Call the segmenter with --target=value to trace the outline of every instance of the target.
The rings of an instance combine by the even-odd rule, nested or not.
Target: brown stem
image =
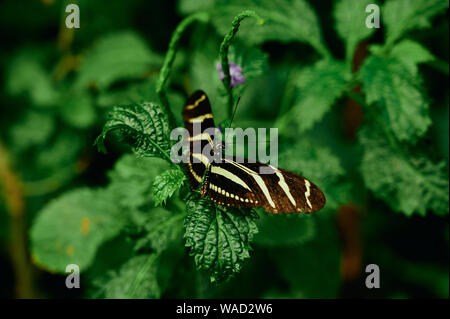
[[[341,266],[341,277],[344,282],[350,282],[358,279],[361,274],[362,268],[362,249],[360,237],[360,216],[359,209],[355,205],[349,204],[350,205],[341,206],[338,211],[337,219],[338,227],[342,249]]]
[[[361,276],[362,270],[362,256],[363,252],[361,240],[360,227],[360,217],[361,215],[360,208],[353,204],[349,204],[340,207],[337,216],[337,225],[340,237],[342,247],[341,268],[341,277],[344,284],[354,282]],[[348,98],[346,102],[346,106],[344,115],[345,133],[348,138],[353,141],[356,139],[358,129],[362,123],[363,117],[363,108],[355,99]],[[354,54],[352,64],[352,72],[357,72],[364,60],[368,54],[368,43],[364,41],[357,46]],[[361,85],[353,89],[358,94],[361,90]]]
[[[8,152],[0,141],[0,184],[2,185],[3,195],[10,220],[10,232],[9,253],[15,276],[15,296],[18,298],[32,298],[37,297],[33,285],[33,269],[28,256],[29,256],[26,242],[27,234],[24,217],[25,206],[23,198],[23,193],[21,183],[19,179],[11,167]]]
[[[346,106],[344,115],[345,131],[346,136],[351,140],[355,140],[357,132],[362,122],[363,118],[363,110],[361,106],[353,99],[349,98],[346,102]],[[366,41],[360,43],[355,51],[353,59],[352,71],[357,72],[363,61],[368,54],[367,43]],[[361,87],[359,86],[354,89],[355,93],[360,93]]]

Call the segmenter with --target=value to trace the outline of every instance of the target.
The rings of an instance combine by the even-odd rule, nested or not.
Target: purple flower
[[[242,74],[242,67],[234,63],[230,63],[230,71],[231,83],[231,87],[235,87],[236,85],[243,84],[246,82],[245,78]],[[216,66],[216,68],[220,73],[220,79],[223,81],[225,77],[224,72],[223,74],[222,66],[220,62],[218,62]]]

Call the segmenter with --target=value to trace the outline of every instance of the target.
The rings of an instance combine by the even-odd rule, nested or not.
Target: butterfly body
[[[199,190],[202,197],[208,196],[218,205],[234,207],[262,207],[267,211],[273,213],[310,213],[320,210],[325,204],[325,197],[321,190],[311,182],[303,177],[294,173],[259,162],[253,163],[241,158],[221,155],[220,149],[224,146],[214,142],[215,127],[210,104],[206,95],[203,91],[196,91],[187,101],[183,110],[184,123],[189,135],[185,140],[189,149],[186,170],[190,185],[192,190]]]

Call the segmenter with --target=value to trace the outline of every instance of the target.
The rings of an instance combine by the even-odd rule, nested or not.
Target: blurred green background
[[[113,220],[114,234],[88,238],[85,250],[90,252],[89,269],[82,272],[81,289],[66,289],[63,275],[50,259],[38,261],[37,250],[42,255],[41,240],[70,233],[72,225],[46,204],[81,186],[90,189],[116,185],[115,192],[128,206],[139,206],[139,216],[163,215],[177,205],[165,209],[142,205],[147,199],[154,178],[166,168],[161,163],[122,154],[128,150],[119,142],[110,142],[107,154],[99,153],[93,145],[112,106],[145,100],[156,102],[155,84],[173,32],[180,21],[190,13],[205,10],[212,14],[209,22],[192,26],[184,33],[170,78],[169,102],[178,122],[185,98],[196,89],[204,89],[210,97],[217,124],[226,119],[226,110],[216,66],[221,40],[231,26],[232,16],[245,9],[252,9],[264,17],[265,13],[289,22],[275,26],[266,33],[252,33],[257,27],[254,22],[244,22],[229,61],[242,63],[247,81],[233,127],[280,127],[280,166],[304,174],[320,186],[324,185],[329,204],[327,209],[312,216],[277,218],[260,211],[259,232],[252,245],[253,249],[237,277],[219,285],[210,285],[208,275],[195,269],[194,260],[185,251],[182,240],[182,224],[177,224],[173,242],[161,253],[155,273],[156,281],[142,287],[142,293],[131,297],[258,298],[449,298],[448,163],[449,159],[448,8],[428,14],[416,13],[417,25],[404,38],[420,43],[433,57],[413,60],[423,51],[411,51],[411,72],[420,75],[419,92],[429,107],[429,123],[422,126],[421,114],[407,108],[414,103],[416,91],[404,91],[401,83],[393,81],[394,92],[407,99],[405,112],[413,124],[424,128],[416,143],[400,138],[408,125],[389,124],[406,155],[403,162],[393,158],[398,151],[382,146],[364,102],[351,95],[333,94],[322,79],[334,77],[332,68],[325,67],[323,74],[307,71],[327,52],[345,68],[358,68],[386,39],[383,13],[380,30],[359,37],[350,50],[342,38],[346,31],[336,27],[336,1],[308,1],[312,15],[306,16],[302,1],[233,1],[227,5],[220,1],[111,1],[6,0],[0,3],[0,25],[2,30],[0,112],[0,290],[1,298],[130,297],[112,288],[127,280],[123,264],[143,251],[132,247],[139,238],[145,238],[145,226],[138,232],[131,226],[120,226]],[[382,288],[369,290],[365,286],[365,266],[372,263],[380,265]],[[65,28],[65,5],[76,2],[80,7],[81,29]],[[80,210],[90,205],[89,196],[76,194],[72,202]],[[361,94],[369,105],[385,91],[380,83],[380,90]],[[30,228],[37,234],[44,223],[48,238],[41,234],[30,243]],[[410,167],[401,180],[395,173],[406,161]],[[370,77],[381,68],[372,60],[374,67],[365,69]],[[321,39],[317,38],[311,20],[317,25]],[[73,252],[66,248],[61,254],[69,257]],[[323,103],[328,110],[318,110]],[[295,118],[289,124],[285,117]]]

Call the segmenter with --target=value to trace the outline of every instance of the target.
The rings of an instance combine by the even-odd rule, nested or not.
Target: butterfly
[[[206,94],[199,90],[192,94],[187,100],[183,109],[183,117],[186,130],[189,134],[185,137],[184,142],[188,151],[186,158],[186,170],[190,186],[193,191],[199,190],[202,197],[208,196],[215,204],[233,207],[263,207],[268,213],[310,213],[318,211],[324,206],[326,201],[323,193],[317,186],[307,179],[292,172],[259,162],[252,163],[240,158],[222,155],[221,149],[225,146],[214,142],[215,136],[212,132],[216,130],[210,103]],[[219,160],[213,160],[213,156],[204,156],[204,147],[210,147],[210,154],[215,157],[219,156]],[[260,174],[261,168],[265,170],[264,174]],[[193,147],[196,142],[197,147]]]

